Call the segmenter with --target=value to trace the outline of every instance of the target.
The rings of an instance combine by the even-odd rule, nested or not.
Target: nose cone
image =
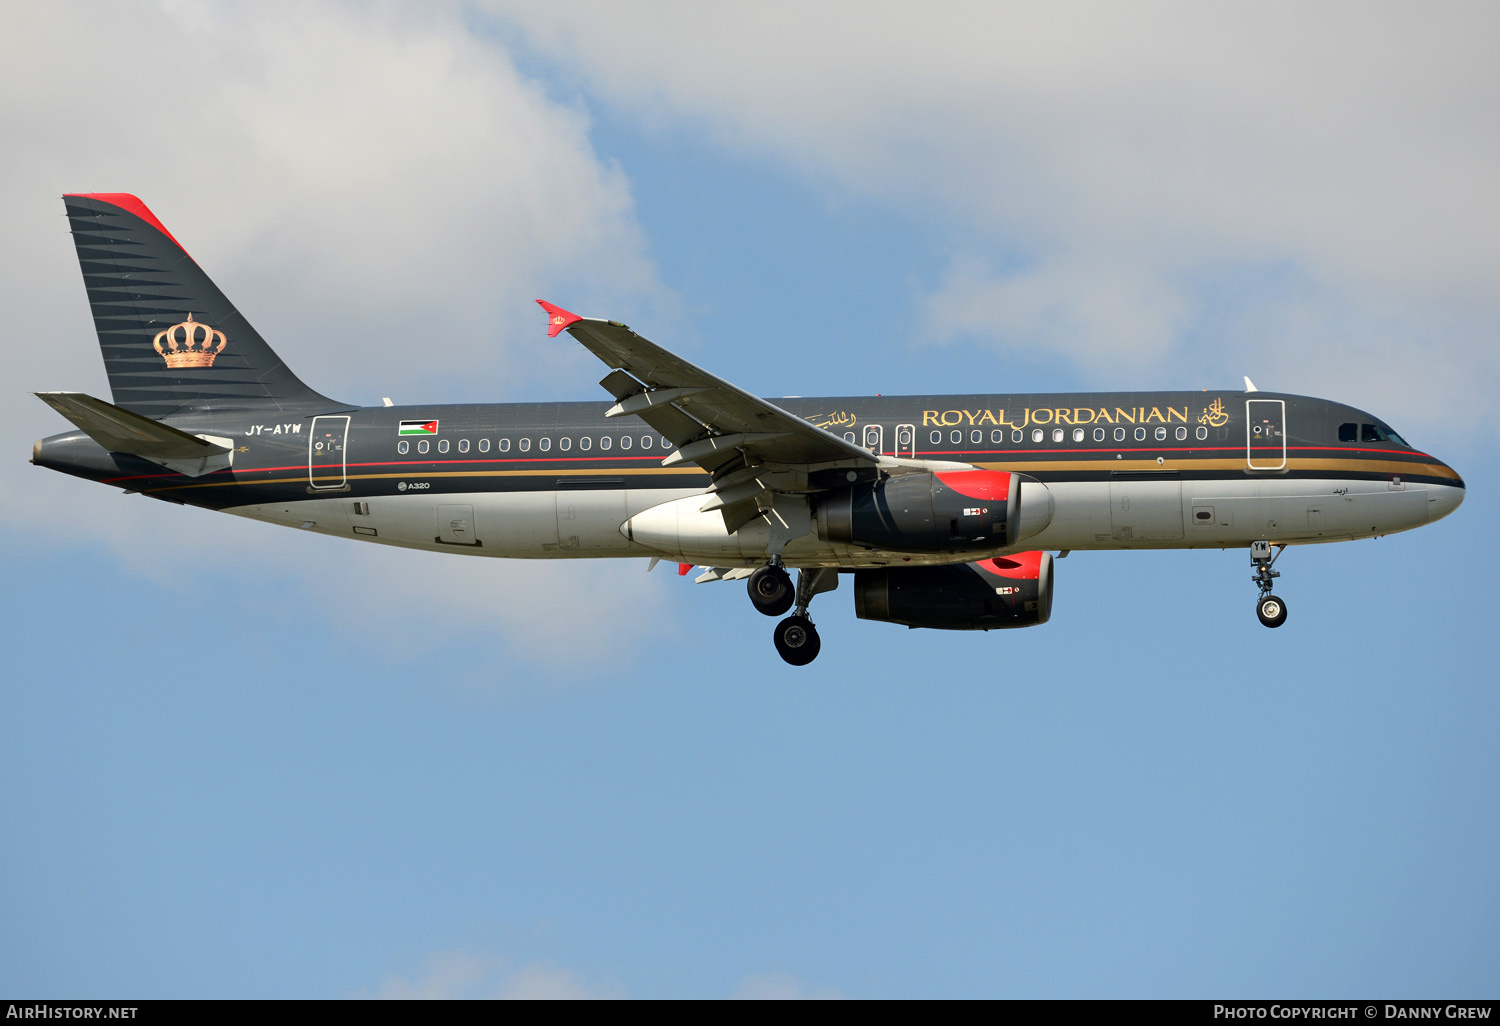
[[[1450,514],[1460,506],[1465,496],[1465,487],[1463,481],[1455,473],[1451,483],[1427,485],[1428,504],[1428,522],[1434,522]]]

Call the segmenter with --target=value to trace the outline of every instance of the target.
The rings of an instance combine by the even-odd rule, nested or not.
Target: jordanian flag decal
[[[427,421],[421,420],[401,420],[399,426],[399,436],[435,436],[438,432],[438,420]]]

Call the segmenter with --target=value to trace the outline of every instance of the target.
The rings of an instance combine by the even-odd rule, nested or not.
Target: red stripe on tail
[[[99,201],[119,208],[139,218],[149,224],[173,242],[184,254],[188,255],[184,248],[138,197],[131,194],[119,193],[109,194],[64,194],[71,196]]]

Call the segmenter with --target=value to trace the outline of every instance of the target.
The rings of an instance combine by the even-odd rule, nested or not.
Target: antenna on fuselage
[[[1248,376],[1244,376],[1245,392],[1257,392],[1258,390],[1254,384]]]

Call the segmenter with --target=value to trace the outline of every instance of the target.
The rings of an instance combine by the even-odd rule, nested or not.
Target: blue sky
[[[1392,996],[1493,996],[1500,953],[1499,806],[1491,596],[1497,308],[1478,267],[1495,267],[1496,73],[1473,41],[1493,38],[1494,12],[1465,4],[1366,18],[1354,45],[1330,15],[1283,43],[1275,10],[1246,26],[1164,5],[1153,27],[1112,34],[1106,9],[1080,8],[1097,34],[1019,8],[987,16],[941,7],[946,51],[892,8],[838,29],[838,9],[814,8],[798,31],[742,13],[620,20],[607,8],[326,6],[317,13],[211,4],[135,5],[74,31],[66,4],[27,16],[6,45],[4,123],[21,143],[5,174],[4,304],[14,320],[0,536],[7,674],[0,720],[0,991],[39,996]],[[544,334],[532,297],[623,320],[742,386],[767,394],[1236,386],[1240,378],[1367,407],[1464,474],[1470,497],[1452,518],[1404,536],[1289,551],[1279,565],[1291,619],[1274,633],[1257,624],[1242,552],[1075,553],[1059,564],[1055,615],[1040,629],[986,634],[914,631],[854,619],[847,585],[813,605],[825,648],[810,673],[787,669],[737,584],[698,585],[644,565],[463,560],[349,544],[119,494],[26,465],[31,440],[64,427],[29,391],[69,387],[108,395],[57,195],[78,189],[137,191],[295,369],[319,389],[362,402],[602,397],[596,360]],[[218,56],[219,76],[196,92],[127,57],[132,38]],[[139,95],[110,93],[125,71],[140,74]]]

